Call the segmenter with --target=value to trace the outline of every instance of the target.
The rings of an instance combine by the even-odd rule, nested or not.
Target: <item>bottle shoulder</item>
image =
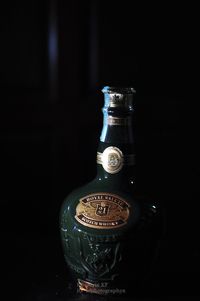
[[[117,184],[107,181],[101,181],[97,179],[99,178],[96,178],[84,185],[77,188],[67,195],[63,202],[62,206],[66,207],[80,199],[88,195],[99,193],[117,195],[123,198],[128,198],[130,202],[134,197],[135,183],[131,180],[125,184],[125,183],[120,184],[120,183],[116,185]]]

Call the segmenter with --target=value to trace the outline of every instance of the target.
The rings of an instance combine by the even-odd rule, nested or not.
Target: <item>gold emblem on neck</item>
[[[120,149],[116,147],[110,146],[103,151],[102,156],[102,165],[105,170],[106,171],[111,174],[114,174],[119,172],[122,168],[124,164],[124,158],[123,154]]]

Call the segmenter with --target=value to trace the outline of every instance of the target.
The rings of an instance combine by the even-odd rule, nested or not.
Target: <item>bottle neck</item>
[[[134,146],[133,145],[133,137],[132,120],[132,116],[130,115],[125,116],[119,115],[117,115],[114,111],[114,114],[109,114],[108,110],[103,109],[103,116],[104,114],[103,123],[103,128],[101,133],[100,140],[102,143],[119,144],[126,144]]]
[[[100,141],[97,153],[97,179],[100,181],[104,181],[117,184],[124,182],[130,181],[134,178],[135,170],[134,139],[132,121],[132,110],[128,110],[123,108],[109,108],[103,107],[103,126],[100,138]]]

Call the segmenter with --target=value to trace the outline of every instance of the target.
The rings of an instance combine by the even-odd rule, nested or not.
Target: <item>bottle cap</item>
[[[105,103],[104,107],[108,108],[109,107],[119,107],[132,108],[133,102],[133,96],[136,92],[134,88],[130,87],[113,87],[105,86],[102,90],[105,96]]]

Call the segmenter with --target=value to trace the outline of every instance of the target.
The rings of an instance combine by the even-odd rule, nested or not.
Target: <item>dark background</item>
[[[200,247],[199,242],[199,179],[200,175],[198,142],[199,136],[197,127],[198,113],[198,75],[198,27],[195,9],[182,4],[178,6],[167,4],[143,4],[139,8],[134,1],[108,1],[54,0],[48,1],[30,0],[11,3],[7,1],[1,2],[0,35],[0,147],[1,151],[0,162],[1,186],[0,192],[1,236],[1,277],[4,281],[1,292],[8,300],[11,295],[20,300],[60,300],[58,294],[67,284],[65,273],[65,265],[60,243],[58,224],[59,209],[64,198],[72,189],[85,183],[94,177],[96,172],[96,150],[102,123],[101,108],[103,104],[103,95],[100,90],[106,85],[134,86],[137,91],[136,104],[136,117],[137,183],[144,191],[159,199],[167,210],[167,231],[161,242],[161,253],[151,281],[152,291],[164,298],[170,296],[199,296]]]

